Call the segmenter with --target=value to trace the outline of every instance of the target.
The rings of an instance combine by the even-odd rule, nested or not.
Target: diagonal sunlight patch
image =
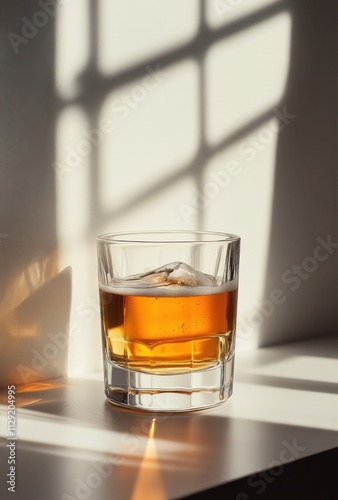
[[[42,448],[45,453],[52,453],[53,455],[81,457],[88,460],[93,460],[93,454],[105,454],[113,463],[123,463],[125,466],[139,464],[142,459],[145,467],[157,460],[156,455],[159,449],[167,468],[180,462],[180,467],[185,468],[189,466],[182,457],[182,452],[191,454],[192,457],[198,452],[200,445],[193,443],[185,444],[168,439],[162,439],[156,438],[156,446],[153,431],[148,435],[135,434],[133,426],[129,431],[122,433],[116,430],[85,426],[79,421],[22,408],[17,413],[17,436],[20,442],[34,443],[34,449]],[[0,429],[7,429],[7,406],[0,404]],[[126,442],[132,441],[138,445],[126,450]],[[146,454],[142,455],[142,450],[146,450]],[[154,422],[150,428],[154,430]]]
[[[249,16],[269,7],[273,8],[274,7],[279,8],[279,6],[287,3],[283,0],[206,0],[207,20],[208,25],[213,29],[216,29],[225,26]]]
[[[100,27],[98,31],[99,47],[99,58],[98,63],[99,69],[105,76],[125,69],[167,51],[171,51],[190,41],[195,35],[198,29],[199,15],[198,2],[193,0],[163,0],[159,2],[155,0],[125,0],[121,2],[109,0],[99,0],[99,23]]]
[[[274,361],[269,364],[254,367],[250,369],[251,373],[276,377],[280,377],[284,378],[320,382],[334,383],[338,384],[338,360],[314,356],[294,356],[278,361]]]
[[[273,17],[231,37],[217,42],[209,49],[206,59],[207,91],[207,137],[210,144],[215,145],[221,141],[239,127],[245,125],[248,121],[277,105],[283,95],[287,81],[290,59],[291,29],[291,17],[289,13],[284,12]]]

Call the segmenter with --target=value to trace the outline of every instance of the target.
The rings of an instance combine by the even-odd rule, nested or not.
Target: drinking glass
[[[108,400],[120,406],[151,411],[188,411],[216,406],[227,400],[232,395],[234,361],[240,239],[237,235],[215,232],[193,231],[152,231],[148,232],[124,232],[105,234],[97,237],[99,291],[100,300],[105,392]]]

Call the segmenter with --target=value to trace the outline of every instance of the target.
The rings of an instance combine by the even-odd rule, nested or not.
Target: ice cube
[[[139,288],[144,288],[161,287],[175,285],[190,287],[205,286],[217,286],[217,282],[213,276],[204,273],[195,269],[189,265],[181,262],[173,262],[148,272],[123,278],[113,278],[111,281],[111,285],[115,286]]]

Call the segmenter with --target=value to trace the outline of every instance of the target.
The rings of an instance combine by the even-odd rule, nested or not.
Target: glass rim
[[[105,233],[96,237],[96,241],[99,243],[120,244],[141,244],[145,245],[150,244],[200,244],[223,243],[228,243],[240,241],[240,237],[234,234],[215,231],[193,230],[147,230],[143,231],[121,231]],[[181,236],[186,235],[186,238],[182,239],[172,237],[169,238],[170,234],[172,236],[176,235]],[[196,240],[191,236],[199,236],[197,235],[207,238],[202,240]],[[156,238],[156,235],[169,236],[163,239]],[[148,237],[142,239],[142,235]]]

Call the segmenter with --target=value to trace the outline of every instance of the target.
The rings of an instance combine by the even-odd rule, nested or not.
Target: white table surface
[[[116,408],[105,400],[101,373],[80,378],[37,384],[17,394],[17,447],[16,496],[6,490],[7,463],[6,438],[1,442],[0,499],[71,500],[85,498],[100,500],[157,500],[177,498],[246,476],[285,462],[302,458],[338,446],[338,340],[331,337],[236,354],[235,391],[231,399],[220,408],[201,412],[181,414],[156,414],[134,413]],[[0,409],[0,427],[2,436],[7,437],[7,410],[3,397]],[[253,487],[248,482],[247,493]]]

